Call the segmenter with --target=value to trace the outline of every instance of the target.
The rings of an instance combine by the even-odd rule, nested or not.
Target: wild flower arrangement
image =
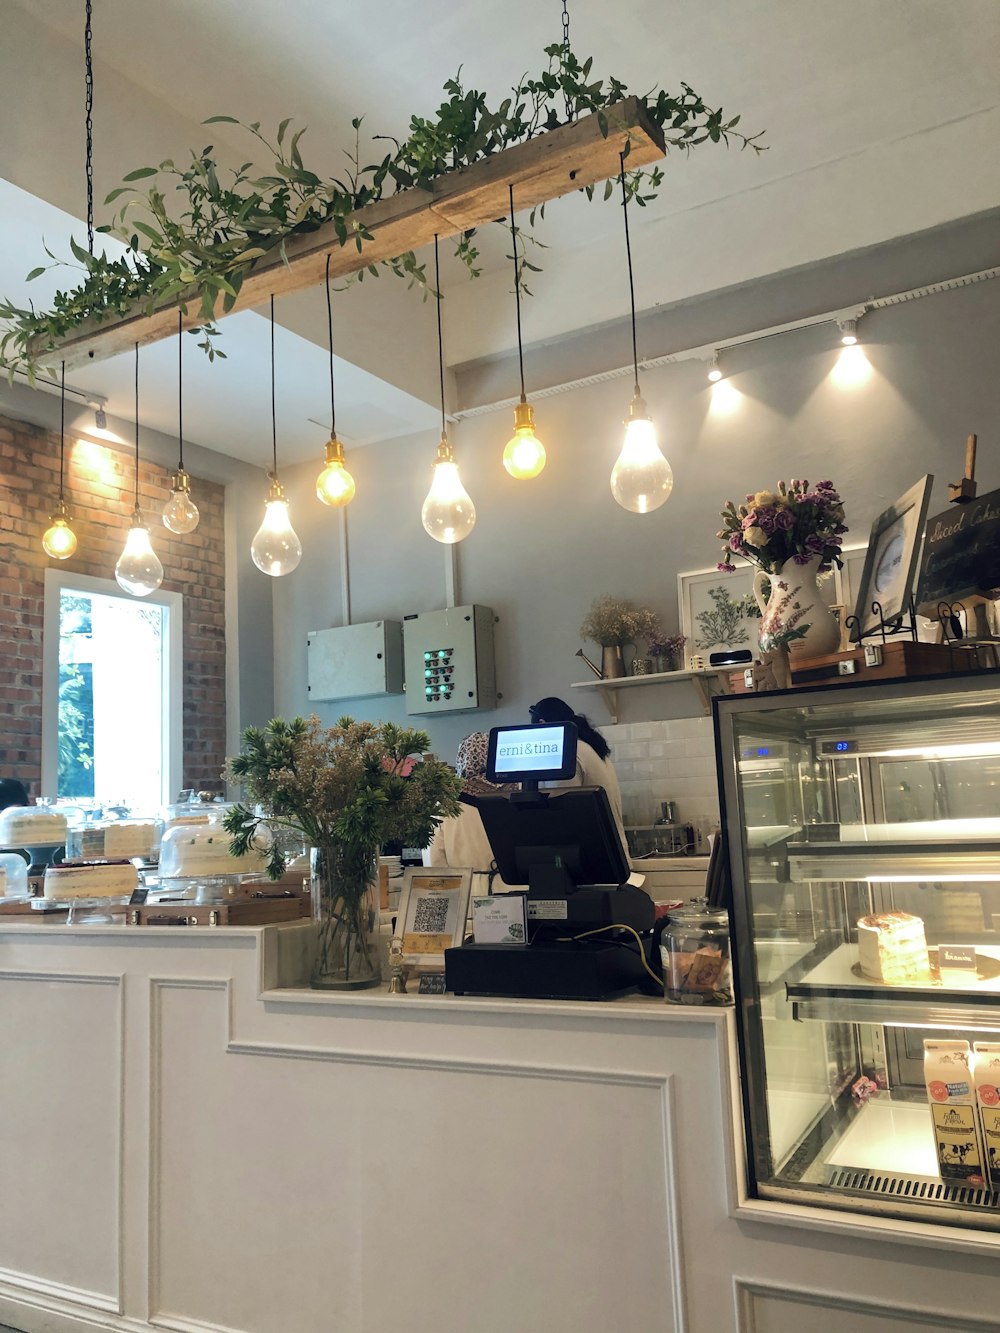
[[[346,847],[368,852],[389,841],[401,841],[410,846],[427,846],[439,819],[459,812],[460,781],[443,761],[420,757],[430,746],[429,736],[422,731],[341,718],[333,728],[324,728],[318,717],[270,720],[263,729],[252,727],[243,732],[241,754],[228,760],[224,777],[243,785],[244,801],[233,806],[224,819],[233,854],[243,854],[266,831],[292,830],[316,848]],[[278,836],[270,842],[269,876],[276,880],[284,873],[287,841]]]
[[[389,724],[357,722],[346,716],[328,730],[314,717],[271,720],[263,729],[249,728],[242,734],[242,753],[228,761],[225,777],[242,783],[247,803],[234,805],[224,820],[235,855],[247,850],[264,824],[271,835],[268,874],[279,879],[285,868],[287,840],[281,833],[291,830],[312,845],[313,909],[320,922],[311,980],[314,987],[350,989],[377,985],[381,977],[377,949],[378,907],[373,892],[379,846],[390,840],[426,847],[440,818],[458,813],[460,781],[442,761],[420,757],[430,744],[426,733]]]
[[[580,627],[581,637],[592,639],[603,647],[656,640],[663,635],[658,615],[651,610],[635,606],[631,601],[609,595],[602,595],[594,600]]]
[[[648,651],[651,656],[658,657],[679,657],[683,650],[687,640],[685,635],[679,633],[657,637],[648,643]]]
[[[789,559],[802,566],[819,556],[818,573],[828,572],[833,565],[842,566],[841,551],[843,535],[848,531],[841,497],[830,480],[822,481],[810,490],[808,481],[794,479],[789,483],[779,482],[776,491],[762,491],[747,495],[745,504],[737,507],[730,499],[722,512],[723,527],[717,535],[726,545],[717,569],[727,572],[736,570],[731,557],[737,554],[768,573],[778,572]]]

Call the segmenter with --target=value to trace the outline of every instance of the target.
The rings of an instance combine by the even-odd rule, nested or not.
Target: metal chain
[[[93,101],[92,26],[92,0],[86,0],[85,48],[86,128],[86,176],[88,244],[89,253],[93,256],[94,248],[93,162],[93,124],[92,119]]]
[[[563,52],[566,57],[570,52],[570,20],[568,8],[568,0],[562,0]],[[565,109],[567,124],[573,119],[573,109],[568,92],[565,97]]]

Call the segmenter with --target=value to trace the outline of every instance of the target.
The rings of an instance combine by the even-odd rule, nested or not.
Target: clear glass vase
[[[311,849],[311,880],[313,915],[318,924],[317,947],[310,985],[318,989],[361,989],[380,985],[381,971],[378,950],[379,911],[378,906],[377,847],[365,848],[336,844]]]

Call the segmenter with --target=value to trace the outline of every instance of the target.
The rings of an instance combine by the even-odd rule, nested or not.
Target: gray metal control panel
[[[403,636],[406,689],[406,712],[411,715],[431,715],[494,708],[497,701],[494,649],[494,613],[490,607],[471,605],[404,617]]]
[[[310,701],[333,701],[403,693],[402,627],[399,621],[376,621],[309,632],[307,636],[308,690]]]

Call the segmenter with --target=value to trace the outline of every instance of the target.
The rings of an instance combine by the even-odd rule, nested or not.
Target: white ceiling
[[[573,45],[581,56],[595,54],[595,74],[616,74],[637,91],[689,81],[711,103],[742,114],[742,128],[765,131],[769,152],[760,156],[706,145],[688,158],[671,155],[661,199],[645,210],[631,210],[639,308],[670,303],[959,218],[1000,203],[1000,7],[992,0],[795,0],[715,0],[710,4],[570,0]],[[96,206],[127,170],[212,143],[233,162],[251,156],[237,127],[199,125],[210,114],[230,114],[272,130],[286,115],[310,129],[301,144],[308,166],[335,173],[356,114],[370,131],[405,135],[409,114],[434,111],[444,82],[461,64],[463,80],[498,101],[522,71],[542,66],[542,47],[561,38],[560,0],[457,6],[450,0],[387,0],[375,7],[300,0],[279,7],[263,0],[176,0],[166,5],[94,0]],[[69,231],[84,240],[83,139],[83,0],[39,7],[34,0],[7,0],[0,65],[0,180],[0,292],[45,303],[53,288],[51,274],[24,288],[23,275],[42,260],[41,235],[57,253]],[[434,310],[388,275],[337,297],[338,425],[355,444],[430,429],[438,421]],[[527,342],[561,337],[628,312],[619,207],[571,197],[551,206],[539,235],[547,245],[523,318]],[[270,453],[269,339],[259,315],[248,312],[223,322],[226,360],[209,365],[190,339],[185,351],[185,436],[226,454],[264,463]],[[320,289],[278,303],[278,447],[287,462],[316,455],[329,414],[325,310]],[[453,262],[444,271],[446,346],[449,365],[510,350],[515,330],[506,237],[483,239],[487,275],[471,284]],[[143,424],[176,433],[176,344],[170,341],[141,354]],[[74,384],[106,396],[110,413],[131,417],[133,365],[126,356],[74,373]]]

